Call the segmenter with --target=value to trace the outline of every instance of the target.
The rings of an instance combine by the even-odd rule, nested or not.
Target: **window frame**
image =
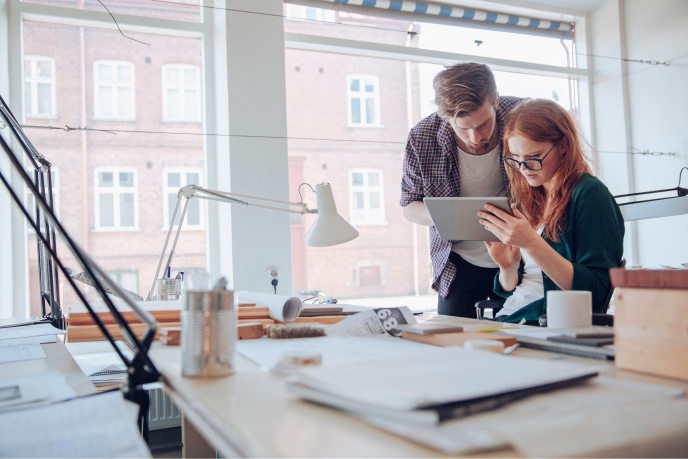
[[[162,89],[162,122],[189,123],[203,123],[202,108],[202,84],[201,86],[202,75],[201,68],[195,65],[175,63],[161,65]],[[193,69],[196,71],[197,79],[194,89],[197,95],[196,111],[197,117],[193,119],[188,119],[182,116],[178,118],[171,118],[167,116],[169,99],[168,101],[167,90],[170,88],[166,78],[166,71],[171,68],[177,68],[182,75],[184,69]],[[181,91],[189,89],[185,84],[181,82],[172,86]],[[185,103],[184,98],[180,96],[180,114],[184,113]]]
[[[350,74],[346,76],[347,88],[347,114],[348,118],[347,123],[347,127],[358,128],[380,128],[385,127],[381,124],[380,101],[380,88],[379,77],[375,75],[359,74]],[[365,79],[374,81],[375,91],[373,92],[375,103],[375,122],[371,124],[367,123],[354,123],[352,117],[351,100],[358,94],[360,94],[359,98],[363,100],[367,99],[369,97],[362,97],[367,93],[364,91],[353,92],[351,89],[351,84],[352,80],[358,80],[362,83],[361,87],[365,87]],[[361,121],[367,118],[367,112],[366,103],[361,103]]]
[[[387,285],[388,281],[387,265],[387,261],[383,259],[378,260],[360,260],[354,263],[354,276],[353,283],[355,288],[370,288],[383,287]],[[360,286],[360,268],[365,267],[371,267],[373,266],[378,266],[380,269],[380,284],[377,286]]]
[[[22,87],[24,100],[24,114],[26,118],[51,119],[57,118],[56,111],[56,71],[55,58],[47,56],[37,55],[24,55],[24,59],[23,64],[26,65],[26,61],[30,59],[31,65],[31,77],[26,77],[24,69],[23,73],[23,85]],[[42,77],[33,76],[38,61],[46,61],[50,63],[51,67],[51,75],[49,83],[51,88],[51,113],[47,114],[43,114],[37,113],[38,102],[37,91],[37,83],[44,83],[49,81],[39,79]],[[31,83],[31,98],[32,112],[27,112],[26,95],[26,83]],[[37,111],[32,111],[35,107]]]
[[[349,196],[349,202],[350,220],[352,224],[359,226],[389,225],[385,212],[384,174],[382,169],[372,168],[354,168],[349,170],[348,176]],[[373,220],[369,218],[369,197],[368,193],[377,189],[380,194],[380,207],[381,219],[377,220]],[[364,209],[367,217],[363,220],[355,220],[354,197],[354,193],[362,190],[364,194]],[[369,173],[378,173],[379,177],[379,185],[372,189],[367,183]],[[362,187],[354,188],[353,181],[353,175],[356,173],[362,173],[364,177],[364,183]]]
[[[161,231],[168,231],[169,229],[170,211],[167,200],[168,195],[173,188],[167,185],[167,173],[178,173],[182,174],[191,173],[199,173],[199,181],[196,185],[203,187],[203,170],[198,168],[164,168],[162,178],[162,197],[163,223],[161,227]],[[182,226],[182,231],[192,231],[205,230],[205,201],[201,199],[195,198],[199,203],[199,225],[189,225],[188,220],[188,213],[185,217],[185,220]],[[175,189],[177,191],[182,187],[190,184],[180,178],[180,187]],[[179,213],[180,213],[185,202],[181,201]],[[178,225],[173,225],[174,230],[178,229]]]
[[[285,3],[286,8],[285,15],[285,19],[296,21],[311,21],[335,23],[336,21],[336,11],[325,8],[321,8],[308,6]],[[316,10],[316,19],[309,19],[307,16],[308,9]]]
[[[136,294],[140,295],[139,290],[139,270],[114,269],[116,270],[108,270],[107,273],[116,283],[120,288],[126,289]],[[121,274],[135,274],[136,278],[136,287],[134,290],[130,290],[121,284]]]
[[[93,61],[93,89],[94,107],[93,120],[100,121],[136,121],[136,87],[135,66],[134,62],[129,61],[113,60],[104,59]],[[132,77],[130,84],[121,84],[117,82],[107,84],[113,88],[112,97],[112,115],[108,116],[100,115],[100,87],[98,66],[105,64],[109,64],[116,74],[117,66],[125,64],[130,67]],[[118,91],[114,90],[120,87],[130,87],[131,91],[131,116],[124,117],[117,114],[119,111],[119,100]]]
[[[52,181],[53,210],[58,219],[60,218],[60,195],[59,191],[60,187],[59,169],[57,168],[51,167]],[[35,219],[35,212],[36,204],[34,196],[26,186],[25,188],[25,204],[33,219]],[[35,234],[35,231],[31,225],[27,221],[28,234]],[[42,229],[43,219],[38,223],[40,229]]]
[[[94,223],[93,232],[127,232],[140,231],[139,222],[139,208],[138,169],[131,167],[99,167],[94,169],[93,183],[94,203]],[[122,172],[131,172],[135,175],[133,181],[134,185],[132,188],[134,196],[134,225],[131,227],[122,227],[120,223],[120,196],[121,192],[117,191],[121,188],[118,182],[118,175]],[[98,180],[98,175],[102,172],[111,172],[114,174],[113,179],[113,189],[114,225],[111,227],[104,227],[100,226],[100,208],[99,193],[101,189]]]

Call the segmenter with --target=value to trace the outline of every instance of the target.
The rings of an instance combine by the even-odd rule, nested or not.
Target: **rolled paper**
[[[302,303],[298,298],[281,295],[263,293],[247,291],[237,291],[238,303],[254,303],[259,307],[268,307],[270,318],[282,322],[292,322],[298,317],[303,307]]]

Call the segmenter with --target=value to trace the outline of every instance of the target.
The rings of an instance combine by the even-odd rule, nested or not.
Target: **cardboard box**
[[[615,347],[616,351],[615,362],[618,368],[680,379],[688,380],[688,289],[617,288],[615,294]]]

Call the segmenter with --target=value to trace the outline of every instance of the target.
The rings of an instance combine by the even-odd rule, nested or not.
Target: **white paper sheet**
[[[321,354],[323,367],[347,363],[356,363],[374,360],[383,360],[389,358],[407,356],[435,347],[429,345],[401,339],[387,339],[380,337],[357,337],[327,336],[327,337],[292,339],[271,339],[267,338],[250,340],[241,340],[236,343],[237,352],[264,368],[271,368],[279,361],[281,356],[286,352],[301,351],[317,352]]]
[[[462,454],[493,449],[502,445],[511,445],[525,457],[673,457],[684,456],[688,446],[688,400],[675,398],[684,393],[681,389],[602,377],[597,377],[582,385],[550,392],[515,402],[500,409],[446,422],[437,427],[410,426],[370,417],[364,418],[367,422],[411,440],[448,454]]]
[[[8,384],[4,381],[0,380],[0,411],[21,408],[44,401],[48,401],[49,397],[49,393],[44,385],[41,381],[23,379]]]
[[[65,375],[57,371],[49,371],[32,375],[14,378],[4,379],[0,380],[0,387],[25,384],[38,384],[43,386],[47,393],[47,398],[30,402],[34,405],[43,405],[68,400],[76,397],[77,395],[73,388],[67,383]],[[21,408],[20,404],[13,407],[6,407],[5,410],[12,409]]]
[[[41,336],[37,336],[21,338],[7,339],[0,339],[0,346],[13,346],[31,344],[43,344],[54,343],[58,340],[56,335],[43,335]]]
[[[19,326],[41,322],[45,322],[45,319],[36,319],[38,318],[31,319],[9,318],[4,319],[0,319],[0,328],[12,327]]]
[[[357,313],[329,327],[327,331],[328,335],[355,336],[391,336],[400,337],[402,332],[396,329],[396,325],[407,324],[415,324],[416,320],[408,307],[405,306],[401,307],[377,308]]]
[[[301,302],[298,298],[281,295],[268,294],[248,291],[239,291],[238,294],[239,301],[246,303],[254,303],[260,307],[267,307],[269,311],[269,315],[272,319],[283,322],[292,322],[298,317],[303,307]]]
[[[137,428],[135,416],[136,411],[127,406],[120,392],[111,392],[72,400],[39,408],[0,414],[0,457],[50,457],[135,458],[152,457]]]
[[[0,363],[40,359],[46,358],[47,356],[39,344],[25,344],[27,345],[11,346],[4,346],[0,347]]]
[[[29,325],[5,328],[0,328],[0,340],[30,337],[61,334],[66,334],[66,330],[61,330],[54,327],[50,324],[36,324],[32,325]]]
[[[325,368],[305,367],[296,375],[295,382],[331,395],[388,410],[408,411],[423,407],[471,400],[505,394],[597,374],[596,369],[563,361],[538,360],[463,349],[456,347],[431,347],[412,359],[397,356],[363,363],[345,364]]]

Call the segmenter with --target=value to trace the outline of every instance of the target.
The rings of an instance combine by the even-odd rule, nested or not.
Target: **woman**
[[[540,316],[546,313],[546,293],[550,290],[583,290],[592,292],[593,310],[597,310],[605,300],[610,287],[609,269],[618,266],[623,254],[624,221],[618,206],[606,186],[593,176],[573,119],[561,106],[549,100],[535,99],[523,102],[509,114],[504,127],[504,159],[510,182],[513,217],[489,204],[484,212],[478,213],[485,228],[497,236],[502,242],[486,242],[489,253],[500,268],[495,280],[495,293],[507,299],[497,318],[501,321],[536,324]]]

